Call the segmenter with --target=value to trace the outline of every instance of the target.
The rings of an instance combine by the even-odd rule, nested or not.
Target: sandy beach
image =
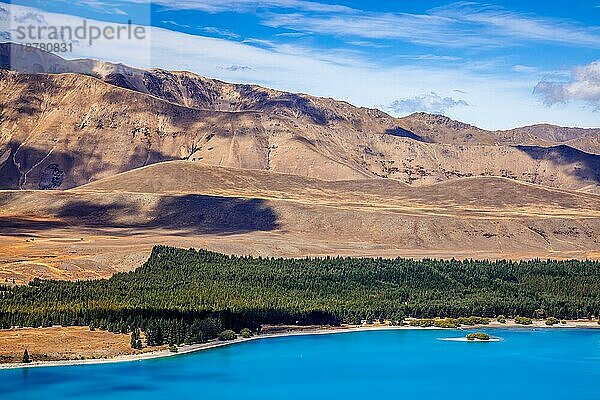
[[[87,359],[79,360],[44,361],[34,361],[30,363],[6,363],[0,364],[0,370],[5,369],[84,365],[139,361],[173,356],[242,343],[250,341],[290,336],[317,335],[387,330],[453,330],[436,327],[415,327],[407,325],[400,326],[380,325],[345,325],[338,327],[319,327],[315,328],[293,327],[282,327],[278,332],[256,335],[250,338],[239,338],[229,341],[223,341],[213,340],[205,343],[179,346],[177,353],[165,349],[137,354],[122,355],[110,358]],[[468,330],[492,328],[509,329],[580,329],[587,328],[600,329],[600,324],[596,321],[583,320],[573,321],[568,321],[551,326],[547,326],[544,320],[534,320],[531,325],[523,325],[517,324],[512,320],[507,320],[505,324],[493,320],[487,325],[460,326],[457,330]]]

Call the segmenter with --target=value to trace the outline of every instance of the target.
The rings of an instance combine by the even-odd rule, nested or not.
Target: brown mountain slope
[[[545,188],[501,178],[465,178],[424,187],[412,187],[396,181],[380,179],[334,182],[254,170],[243,170],[178,161],[158,164],[128,172],[75,189],[64,191],[0,191],[0,277],[25,281],[35,276],[72,279],[110,276],[114,271],[134,269],[145,259],[150,248],[157,243],[188,247],[203,247],[227,253],[300,257],[311,255],[328,255],[484,258],[599,258],[600,195]]]
[[[289,200],[313,204],[317,202],[335,206],[341,202],[376,208],[437,208],[467,210],[483,213],[498,209],[507,214],[511,209],[516,215],[522,209],[535,207],[531,215],[557,215],[564,214],[590,216],[600,215],[600,196],[591,194],[544,187],[516,182],[507,178],[484,177],[463,178],[415,188],[393,179],[374,179],[339,181],[330,181],[265,171],[212,166],[182,161],[172,161],[152,165],[115,175],[71,190],[75,193],[96,192],[171,194],[198,194],[233,197],[253,197],[268,200]],[[441,209],[435,212],[443,213]]]
[[[377,110],[354,107],[344,102],[276,91],[255,86],[229,84],[185,72],[147,71],[114,64],[85,60],[68,61],[42,52],[32,52],[7,62],[15,46],[0,45],[1,64],[26,71],[51,72],[34,74],[0,71],[0,188],[69,188],[155,162],[184,159],[206,164],[267,170],[330,180],[362,179],[376,177],[393,178],[412,185],[421,185],[467,176],[499,176],[556,187],[598,191],[600,179],[600,157],[562,145],[544,148],[539,145],[556,144],[549,139],[583,140],[589,132],[585,130],[552,136],[545,132],[543,140],[529,133],[526,139],[511,138],[510,146],[502,144],[509,139],[443,117],[423,114],[397,119]],[[57,73],[74,70],[77,74]]]
[[[564,188],[598,190],[600,157],[563,146],[548,149],[475,144],[467,146],[429,143],[405,137],[405,132],[398,133],[391,117],[370,118],[371,110],[353,108],[345,103],[349,113],[361,113],[355,122],[351,117],[330,120],[321,124],[304,115],[286,115],[269,111],[207,111],[181,106],[145,94],[123,89],[90,77],[73,74],[28,74],[0,71],[0,103],[2,110],[0,129],[0,186],[6,188],[69,188],[141,166],[165,160],[185,159],[215,165],[269,170],[331,180],[363,179],[367,177],[391,177],[410,184],[420,185],[465,176],[504,176],[523,181]]]
[[[226,112],[204,111],[180,106],[143,94],[121,89],[89,77],[71,74],[53,75],[27,75],[0,71],[1,104],[3,109],[1,130],[4,147],[1,155],[3,187],[37,188],[48,183],[43,176],[62,175],[49,170],[51,165],[64,173],[60,188],[72,187],[106,176],[158,161],[173,159],[201,160],[210,164],[262,169],[272,168],[284,172],[302,171],[302,175],[319,176],[328,179],[350,179],[374,175],[366,169],[342,159],[336,154],[338,139],[318,145],[311,141],[323,133],[314,126],[308,126],[303,136],[295,134],[298,119],[255,112]],[[277,147],[283,147],[284,152],[278,152]]]
[[[490,132],[443,116],[424,113],[416,113],[406,117],[395,119],[378,110],[353,107],[348,103],[301,94],[288,93],[264,88],[255,85],[231,84],[183,71],[168,71],[157,69],[146,70],[94,60],[68,60],[36,49],[27,51],[15,44],[0,43],[0,67],[28,73],[76,73],[92,76],[114,85],[144,93],[187,107],[216,111],[267,111],[274,114],[298,116],[304,115],[316,123],[325,123],[332,120],[351,120],[356,123],[355,129],[365,129],[373,123],[372,119],[385,120],[385,124],[393,126],[390,133],[415,139],[444,144],[464,144],[548,146],[567,144],[587,152],[600,154],[600,129],[569,128],[543,124],[502,131]]]
[[[416,113],[400,119],[400,125],[410,131],[417,133],[420,137],[429,142],[452,144],[470,144],[503,145],[508,146],[515,145],[549,147],[560,145],[567,145],[589,153],[600,154],[600,128],[592,129],[562,127],[546,124],[541,124],[505,130],[493,131],[487,131],[471,125],[452,120],[445,116],[422,113]]]
[[[273,90],[254,85],[226,83],[215,79],[206,78],[190,72],[155,69],[146,70],[94,60],[66,60],[52,54],[35,49],[25,50],[21,46],[8,43],[0,43],[0,68],[27,73],[45,73],[52,74],[73,73],[95,77],[112,85],[150,95],[178,105],[201,110],[231,112],[250,111],[267,112],[274,115],[290,116],[300,120],[305,118],[312,123],[324,125],[332,121],[344,120],[355,124],[354,128],[361,128],[361,122],[372,119],[383,119],[389,125],[396,123],[392,117],[378,110],[359,108],[341,101]]]

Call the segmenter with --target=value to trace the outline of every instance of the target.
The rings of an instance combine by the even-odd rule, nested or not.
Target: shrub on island
[[[476,332],[478,333],[470,333],[466,335],[467,340],[471,341],[478,340],[482,341],[486,341],[490,340],[490,336],[488,334],[480,332]]]
[[[517,316],[514,320],[516,324],[525,325],[531,325],[532,323],[532,319],[527,317],[521,317]]]
[[[553,317],[550,317],[546,319],[545,324],[548,326],[552,326],[559,323],[560,322],[557,318]]]
[[[497,318],[497,322],[502,323],[502,324],[506,323],[506,317],[503,315],[499,315]]]
[[[237,337],[236,333],[232,330],[225,330],[218,334],[218,340],[223,341],[228,341],[236,339]]]
[[[251,330],[247,328],[243,328],[240,332],[240,336],[243,338],[249,338],[253,336],[253,334]]]

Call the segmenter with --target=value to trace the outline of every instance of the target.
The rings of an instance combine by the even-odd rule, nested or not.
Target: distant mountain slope
[[[577,215],[600,216],[600,195],[550,188],[517,182],[511,179],[492,177],[481,177],[463,178],[415,188],[393,179],[372,179],[341,181],[330,181],[265,171],[212,166],[182,161],[170,161],[132,170],[73,189],[70,192],[137,193],[168,194],[173,195],[194,193],[215,196],[240,197],[253,197],[268,200],[289,200],[312,204],[317,203],[335,205],[350,204],[363,207],[411,209],[428,208],[451,210],[467,213],[471,211],[485,213],[494,210],[505,210],[519,214],[519,209],[533,206],[537,208],[531,215],[565,214],[575,210]]]
[[[484,258],[600,258],[600,196],[515,182],[507,178],[484,177],[462,178],[422,187],[409,186],[394,180],[376,179],[328,182],[316,179],[263,171],[210,166],[183,160],[156,164],[126,172],[74,189],[63,191],[0,191],[0,230],[3,236],[0,251],[0,277],[16,277],[19,282],[26,282],[35,276],[71,279],[111,276],[115,271],[130,270],[140,265],[156,243],[189,247],[202,247],[240,255],[303,257],[314,255],[328,255]]]
[[[68,61],[47,53],[33,52],[15,59],[15,47],[4,43],[0,48],[0,65],[26,72],[0,71],[0,188],[70,188],[152,163],[181,159],[214,165],[273,171],[329,180],[352,180],[378,177],[393,178],[412,185],[423,185],[467,176],[498,176],[555,187],[599,191],[600,156],[571,148],[556,140],[588,144],[596,131],[545,127],[538,136],[536,128],[522,128],[514,134],[490,132],[439,116],[416,114],[403,118],[394,118],[378,110],[355,107],[345,102],[277,91],[250,85],[235,85],[201,77],[192,73],[146,70],[90,60]]]
[[[569,128],[546,124],[541,124],[507,130],[493,131],[487,131],[468,124],[452,120],[445,116],[422,113],[416,113],[409,116],[400,118],[401,124],[405,129],[419,134],[422,139],[431,142],[453,144],[519,145],[541,146],[547,147],[565,144],[586,152],[600,154],[600,129]]]

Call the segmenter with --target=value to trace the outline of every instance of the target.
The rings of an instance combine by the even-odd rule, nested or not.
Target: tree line
[[[260,324],[324,324],[359,323],[363,320],[388,319],[396,323],[406,317],[425,318],[443,317],[454,318],[473,316],[492,318],[502,315],[534,318],[554,317],[562,319],[591,318],[600,314],[600,263],[595,261],[567,261],[537,260],[525,261],[425,260],[337,257],[293,259],[230,256],[208,251],[156,246],[146,263],[135,271],[117,274],[108,279],[73,282],[35,279],[25,286],[0,287],[0,328],[19,326],[83,325],[122,333],[135,332],[137,347],[140,330],[145,333],[148,344],[174,344],[202,342],[217,337],[222,330],[260,329]]]

